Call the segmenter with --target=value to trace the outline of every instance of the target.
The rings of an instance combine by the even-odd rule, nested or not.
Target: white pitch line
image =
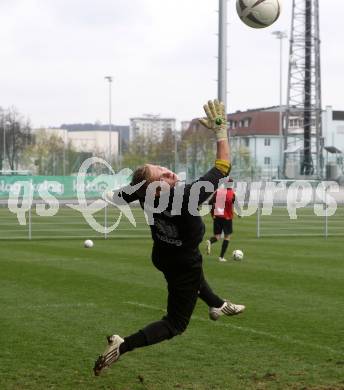
[[[65,303],[50,303],[38,305],[19,305],[15,307],[17,308],[30,309],[43,309],[48,308],[46,309],[55,308],[57,309],[62,308],[69,308],[88,307],[96,307],[96,304],[91,302],[87,303],[84,303],[80,302],[78,303],[69,303],[71,304]]]
[[[244,327],[228,323],[224,324],[225,323],[217,323],[216,325],[221,327],[230,328],[244,332],[253,334],[265,337],[271,339],[292,344],[299,345],[305,347],[322,350],[343,356],[343,351],[336,350],[332,348],[325,346],[313,343],[309,343],[286,336],[280,336],[272,334],[267,332],[256,330],[252,328]],[[162,312],[165,312],[165,310],[154,306],[132,301],[127,301],[129,302],[124,302],[127,304],[149,309]],[[193,315],[192,318],[198,321],[205,322],[209,323],[210,320],[206,319]]]

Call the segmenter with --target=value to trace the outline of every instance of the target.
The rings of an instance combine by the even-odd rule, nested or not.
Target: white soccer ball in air
[[[269,26],[273,24],[278,18],[280,14],[281,10],[281,0],[237,0],[236,5],[237,12],[240,19],[247,25],[253,28],[264,28]]]
[[[84,241],[84,247],[87,248],[92,248],[94,245],[93,241],[89,239],[88,239]]]
[[[232,254],[233,258],[233,260],[239,261],[243,259],[244,255],[242,251],[238,249],[234,250]]]

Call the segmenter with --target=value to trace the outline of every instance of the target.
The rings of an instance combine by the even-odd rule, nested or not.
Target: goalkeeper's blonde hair
[[[151,173],[148,165],[144,163],[144,165],[137,167],[134,172],[132,176],[131,183],[129,183],[133,186],[145,180],[145,182],[140,188],[137,192],[138,196],[143,197],[141,196],[145,196],[145,192],[147,188],[147,187],[150,183],[151,179]]]

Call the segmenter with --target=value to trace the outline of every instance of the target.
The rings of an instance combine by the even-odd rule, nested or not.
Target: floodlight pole
[[[277,30],[271,33],[280,41],[280,61],[279,84],[279,145],[280,149],[279,164],[280,168],[279,169],[280,172],[283,172],[283,143],[284,139],[283,134],[283,115],[282,96],[283,86],[282,88],[283,74],[283,39],[287,38],[287,36],[286,32]]]
[[[6,150],[5,145],[6,129],[6,123],[5,121],[3,128],[3,149],[2,166],[2,170],[4,170],[5,160],[5,154]]]
[[[122,140],[121,128],[119,125],[118,130],[118,148],[119,164],[119,168],[121,171],[122,167],[122,144],[121,146]]]
[[[178,162],[178,150],[177,129],[175,125],[174,134],[174,169],[175,173],[178,173],[178,166],[177,168]]]
[[[11,124],[11,122],[7,120],[4,122],[3,133],[3,158],[2,165],[2,169],[3,171],[5,166],[6,152],[6,129],[8,129]]]
[[[227,112],[227,0],[219,0],[219,12],[218,35],[218,99],[224,103],[225,109],[226,114]]]
[[[108,81],[109,85],[109,154],[108,152],[109,163],[111,166],[112,148],[111,144],[112,126],[112,117],[111,119],[112,113],[111,109],[112,103],[111,104],[112,96],[112,76],[105,76],[105,79]]]

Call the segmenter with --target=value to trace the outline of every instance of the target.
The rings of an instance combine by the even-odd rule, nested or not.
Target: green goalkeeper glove
[[[208,103],[203,106],[205,112],[207,116],[206,118],[200,118],[199,121],[201,124],[209,129],[213,130],[215,134],[218,141],[226,139],[227,141],[227,121],[224,104],[217,100],[211,101],[211,99]]]

